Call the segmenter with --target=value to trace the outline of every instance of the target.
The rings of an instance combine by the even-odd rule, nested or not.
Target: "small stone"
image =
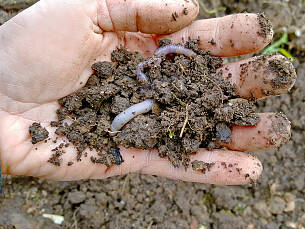
[[[258,214],[259,216],[268,218],[271,217],[271,214],[268,208],[266,203],[263,201],[259,202],[258,202],[254,205],[254,209]]]
[[[297,223],[289,221],[285,223],[288,228],[294,228],[292,229],[297,228]]]
[[[108,201],[107,195],[104,193],[99,193],[95,194],[96,203],[98,204],[105,205],[107,204],[107,199]]]
[[[272,214],[279,214],[283,213],[283,212],[285,208],[286,203],[285,202],[282,198],[278,197],[274,197],[270,200],[269,209]]]
[[[79,212],[80,216],[81,216],[85,218],[91,218],[94,214],[95,216],[95,214],[97,210],[97,206],[95,204],[91,203],[85,203],[83,204],[82,205],[81,203]]]
[[[164,82],[160,85],[165,88],[166,87],[168,86],[168,83],[166,82]]]
[[[228,143],[231,142],[231,138],[230,137],[231,133],[231,129],[224,123],[220,123],[216,125],[216,139],[219,141]]]
[[[295,207],[295,201],[292,201],[288,202],[285,209],[283,210],[286,212],[294,211]]]
[[[42,194],[45,198],[46,197],[48,193],[46,192],[48,191],[42,190]]]
[[[284,196],[285,201],[287,202],[294,201],[296,197],[294,197],[296,196],[291,193],[285,193]]]
[[[79,191],[74,191],[76,192],[72,192],[68,194],[68,200],[73,204],[77,204],[82,202],[86,199],[86,195],[83,193]]]

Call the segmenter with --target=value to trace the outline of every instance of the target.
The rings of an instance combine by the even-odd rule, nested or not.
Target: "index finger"
[[[107,0],[98,0],[98,11],[97,17],[98,23],[102,30],[107,31],[117,31],[140,32],[150,34],[167,34],[178,31],[191,23],[196,17],[199,11],[199,7],[196,0],[184,1],[186,0],[117,0],[113,1]]]
[[[272,26],[269,20],[263,14],[243,13],[241,14],[230,15],[218,18],[199,20],[194,22],[190,25],[179,31],[169,35],[163,36],[161,38],[166,38],[171,40],[175,43],[182,43],[190,39],[199,39],[199,47],[204,50],[210,51],[212,55],[224,57],[235,56],[248,54],[262,49],[272,41],[273,33]]]

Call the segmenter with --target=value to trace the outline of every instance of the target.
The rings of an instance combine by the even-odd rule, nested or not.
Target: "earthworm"
[[[143,72],[144,67],[150,66],[154,63],[160,65],[162,60],[160,56],[162,55],[166,55],[170,53],[182,54],[191,57],[197,54],[191,50],[179,45],[167,45],[160,48],[155,51],[155,55],[157,56],[146,61],[139,63],[137,67],[137,79],[142,82],[143,82],[147,85],[149,81],[147,77]],[[117,115],[114,119],[111,125],[111,131],[116,132],[120,130],[124,125],[137,116],[141,114],[149,112],[155,104],[155,100],[151,99],[148,99],[140,103],[134,105],[128,108],[124,111]],[[143,91],[146,92],[146,90]]]
[[[143,73],[143,68],[149,66],[150,66],[154,63],[158,64],[156,65],[160,65],[160,64],[162,60],[160,57],[154,57],[156,58],[152,58],[146,61],[139,63],[137,67],[137,79],[140,81],[146,83],[144,84],[148,84],[148,80],[147,76]]]
[[[134,105],[128,108],[127,109],[116,116],[111,125],[111,131],[114,132],[118,131],[127,123],[132,119],[139,115],[140,114],[146,113],[151,110],[155,103],[155,100],[151,99],[148,99],[140,103]]]
[[[196,55],[196,53],[195,52],[180,45],[169,44],[171,45],[167,45],[156,50],[155,53],[156,56],[166,55],[172,53],[181,54],[185,55],[189,57]]]

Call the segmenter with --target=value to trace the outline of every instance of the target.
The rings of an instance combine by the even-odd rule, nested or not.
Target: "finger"
[[[191,157],[191,161],[198,160],[209,164],[209,168],[205,171],[193,171],[191,164],[187,170],[182,166],[176,168],[171,164],[167,158],[159,158],[157,150],[152,150],[128,149],[121,147],[121,154],[124,160],[124,161],[120,166],[115,165],[108,170],[105,165],[97,164],[93,164],[88,158],[84,158],[80,161],[69,167],[65,163],[57,169],[56,175],[51,173],[49,178],[57,180],[61,171],[58,170],[65,170],[65,175],[64,180],[95,179],[101,179],[118,175],[133,173],[139,173],[166,177],[172,179],[193,182],[212,184],[233,185],[248,184],[258,179],[262,171],[262,165],[258,159],[244,153],[232,151],[209,151],[202,149],[194,156]],[[92,152],[88,152],[88,154],[92,154]],[[73,160],[71,157],[69,160]]]
[[[176,168],[169,162],[167,158],[159,158],[157,151],[142,151],[131,149],[122,151],[129,155],[134,155],[138,156],[140,153],[141,161],[131,160],[126,163],[131,163],[130,167],[137,162],[142,168],[138,172],[145,174],[156,175],[166,177],[170,179],[210,184],[235,185],[246,184],[258,179],[262,171],[262,165],[258,159],[244,153],[232,151],[222,151],[218,150],[208,151],[201,148],[197,154],[191,157],[191,162],[196,161],[194,160],[202,161],[208,169],[207,168],[203,171],[194,171],[191,165],[186,169],[182,166]]]
[[[30,136],[27,131],[24,131],[30,123],[18,122],[11,120],[7,120],[6,125],[6,132],[0,133],[19,132],[14,139],[7,138],[6,144],[1,144],[1,165],[3,174],[33,176],[53,180],[66,180],[93,179],[101,179],[117,175],[140,172],[146,174],[152,174],[180,180],[205,183],[218,184],[245,184],[257,179],[262,171],[261,163],[255,158],[243,153],[230,151],[208,151],[201,149],[199,153],[192,157],[191,160],[201,160],[209,164],[211,168],[204,173],[195,171],[190,167],[185,172],[184,168],[174,168],[172,164],[165,158],[159,158],[157,150],[149,150],[129,149],[121,148],[121,152],[122,156],[125,161],[119,166],[115,165],[109,169],[104,165],[94,163],[90,160],[91,156],[97,157],[97,152],[86,149],[87,157],[84,152],[80,162],[76,160],[76,150],[71,144],[67,147],[60,148],[61,152],[58,161],[61,166],[56,166],[48,162],[52,154],[57,153],[53,149],[57,147],[62,143],[67,143],[66,138],[59,138],[55,143],[56,136],[54,133],[54,128],[49,127],[48,125],[42,124],[49,132],[50,140],[32,145]],[[4,141],[5,134],[1,136],[0,140]]]
[[[184,1],[186,0],[166,0],[162,1],[156,0],[148,0],[144,1],[138,0],[119,0],[115,1],[105,0],[98,0],[98,25],[105,31],[123,31],[148,33],[159,34],[168,34],[179,30],[190,24],[196,17],[199,11],[199,7],[196,0]]]
[[[251,53],[262,49],[271,41],[273,34],[271,23],[263,14],[236,14],[218,18],[201,20],[193,22],[193,23],[182,30],[167,36],[163,36],[161,37],[171,39],[174,43],[178,43],[186,41],[190,39],[199,39],[199,44],[200,48],[211,52],[212,55],[225,57],[230,56],[236,56]]]
[[[292,64],[288,59],[281,55],[264,55],[240,61],[233,63],[229,63],[224,65],[218,69],[218,72],[222,72],[223,77],[230,81],[232,84],[236,85],[236,93],[243,98],[253,98],[257,99],[266,97],[271,96],[280,95],[286,93],[291,89],[295,82],[297,77],[295,69]]]
[[[219,142],[219,144],[226,147],[231,150],[244,151],[251,151],[269,148],[275,148],[285,143],[290,139],[291,133],[291,129],[290,122],[284,114],[280,113],[259,113],[260,120],[257,125],[252,127],[240,126],[233,126],[230,138],[231,138],[231,143]]]

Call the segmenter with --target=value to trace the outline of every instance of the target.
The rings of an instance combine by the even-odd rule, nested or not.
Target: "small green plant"
[[[205,193],[204,192],[203,197],[201,200],[201,204],[203,205],[207,204],[205,205],[210,205],[215,203],[216,201],[214,196],[210,193]]]
[[[241,213],[239,214],[243,213],[246,207],[244,204],[238,204],[233,207],[233,211],[236,213]]]
[[[207,226],[200,224],[199,223],[198,229],[208,229]]]
[[[175,136],[174,132],[170,131],[169,136],[170,140],[171,139]]]
[[[280,47],[288,42],[288,34],[289,33],[285,32],[284,33],[280,39],[274,43],[270,45],[264,50],[262,54],[266,54],[279,52],[280,53],[291,60],[292,62],[294,61],[294,57],[286,50],[283,48]]]
[[[170,125],[167,129],[169,133],[169,135],[168,135],[171,140],[173,137],[175,137],[175,135],[174,131],[172,131],[170,127],[171,127]]]
[[[226,213],[232,215],[233,216],[234,215],[231,210],[227,209],[221,209],[220,212]]]

